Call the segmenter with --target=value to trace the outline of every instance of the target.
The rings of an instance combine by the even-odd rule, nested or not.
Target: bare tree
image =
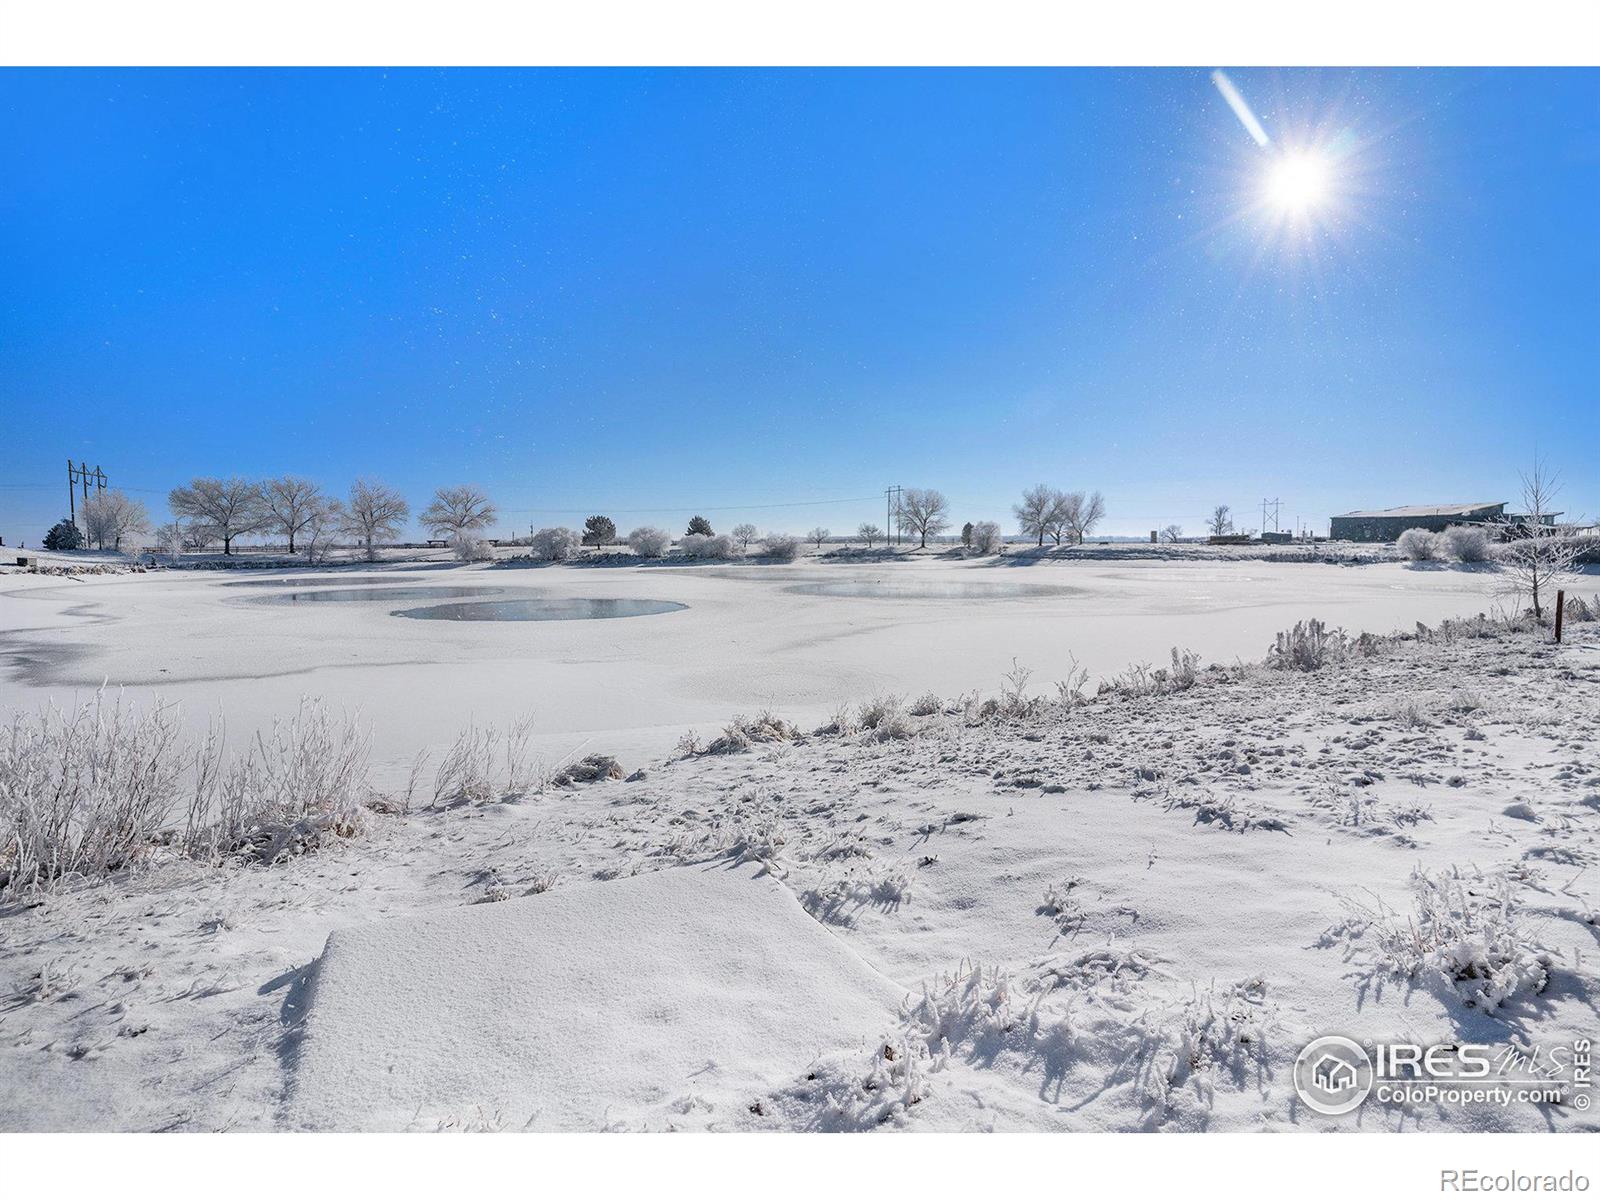
[[[231,554],[231,543],[236,538],[262,529],[270,519],[259,486],[238,476],[225,480],[208,477],[193,479],[189,485],[176,488],[169,493],[168,506],[175,517],[186,518],[206,526],[223,542],[224,554]]]
[[[1177,524],[1169,524],[1160,531],[1160,540],[1170,544],[1178,543],[1183,537],[1183,528]]]
[[[266,526],[284,534],[287,539],[289,554],[296,554],[296,539],[332,502],[315,483],[299,477],[286,476],[267,481],[261,485],[262,502],[266,511]]]
[[[180,558],[185,548],[186,530],[180,522],[172,521],[159,527],[155,532],[156,542],[159,549],[171,559],[176,560]]]
[[[116,490],[94,494],[83,506],[82,511],[88,537],[100,549],[121,549],[120,543],[125,536],[150,530],[150,519],[143,503]]]
[[[866,544],[867,549],[871,549],[875,541],[881,540],[884,536],[882,530],[874,524],[864,523],[858,526],[857,534]]]
[[[217,531],[210,525],[202,521],[193,521],[185,525],[176,521],[182,531],[183,548],[192,551],[206,551],[215,544],[218,539]]]
[[[1062,492],[1058,491],[1053,494],[1054,502],[1046,514],[1046,531],[1058,546],[1065,536],[1075,535],[1085,503],[1083,492]]]
[[[1207,520],[1207,530],[1211,536],[1223,536],[1231,532],[1233,528],[1230,505],[1217,505]]]
[[[379,482],[358,479],[352,486],[347,508],[344,515],[344,529],[362,542],[368,561],[375,559],[377,542],[395,540],[409,515],[409,505],[399,493]]]
[[[1085,501],[1078,492],[1072,495],[1076,502],[1068,526],[1076,542],[1081,544],[1094,528],[1105,517],[1105,504],[1101,492],[1095,491]]]
[[[1051,535],[1061,500],[1061,493],[1042,483],[1024,491],[1021,503],[1012,507],[1019,524],[1020,531],[1025,537],[1037,539],[1037,544],[1042,548],[1046,536]]]
[[[920,546],[926,548],[928,536],[935,536],[949,526],[949,504],[943,494],[934,489],[908,488],[901,495],[897,515],[904,527],[920,537]]]
[[[745,523],[735,526],[731,532],[732,537],[739,542],[742,550],[748,550],[749,544],[759,537],[759,530],[752,524]]]
[[[475,534],[495,523],[497,515],[494,506],[482,490],[471,484],[437,489],[432,504],[419,515],[420,523],[437,537],[457,540],[469,534]]]
[[[1508,525],[1506,531],[1511,540],[1503,549],[1500,556],[1505,582],[1503,590],[1529,602],[1536,620],[1543,620],[1545,605],[1556,591],[1571,579],[1577,556],[1577,542],[1554,523],[1556,512],[1553,505],[1560,490],[1559,477],[1536,458],[1530,472],[1521,474],[1523,513],[1519,522]]]
[[[808,540],[812,541],[819,550],[830,535],[830,530],[819,526],[812,529],[807,536]]]
[[[339,500],[329,498],[312,512],[302,530],[302,541],[307,560],[312,563],[321,563],[328,560],[336,534],[341,530],[348,527],[348,515]]]

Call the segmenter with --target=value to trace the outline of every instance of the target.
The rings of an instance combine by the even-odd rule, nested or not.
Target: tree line
[[[227,556],[238,538],[265,533],[284,537],[290,554],[304,552],[315,561],[322,558],[336,537],[352,539],[372,558],[380,545],[398,540],[412,510],[400,492],[376,480],[358,478],[344,498],[332,496],[312,481],[295,475],[261,480],[236,477],[198,477],[170,491],[166,502],[174,520],[155,531],[159,546],[170,552],[205,550],[219,543]],[[1106,515],[1101,493],[1067,492],[1042,484],[1027,490],[1013,510],[1023,535],[1038,540],[1081,542]],[[152,530],[144,503],[113,489],[89,498],[82,508],[83,531],[65,517],[45,536],[46,549],[79,549],[85,540],[100,549],[120,549],[125,538]],[[468,554],[499,515],[485,491],[471,484],[439,488],[417,519],[429,532]],[[923,548],[951,525],[949,500],[937,489],[914,487],[901,490],[891,515],[893,526],[916,537]],[[580,543],[602,547],[617,542],[617,526],[608,516],[594,514],[585,521]],[[998,523],[986,521],[963,526],[962,544],[998,547],[1001,537]],[[756,526],[742,523],[731,530],[731,538],[745,548],[759,536]],[[865,522],[856,531],[869,547],[888,538],[886,530]],[[685,536],[714,536],[710,521],[697,514],[688,521]],[[806,536],[820,548],[832,534],[819,526]]]

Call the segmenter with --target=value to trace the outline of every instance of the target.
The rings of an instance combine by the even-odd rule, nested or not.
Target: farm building
[[[1331,518],[1330,534],[1333,539],[1370,542],[1394,541],[1406,529],[1419,528],[1437,532],[1453,525],[1486,523],[1503,520],[1507,502],[1492,503],[1406,506],[1381,510],[1351,512]]]

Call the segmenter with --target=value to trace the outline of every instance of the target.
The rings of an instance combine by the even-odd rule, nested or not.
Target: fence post
[[[1556,598],[1556,606],[1554,632],[1555,642],[1560,643],[1562,639],[1565,599],[1564,590],[1558,590]]]

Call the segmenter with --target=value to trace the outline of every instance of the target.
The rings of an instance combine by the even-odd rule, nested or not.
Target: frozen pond
[[[684,610],[687,604],[651,599],[609,598],[526,598],[495,601],[444,604],[395,611],[391,615],[424,620],[460,621],[562,621],[610,619],[659,614]],[[445,593],[452,589],[428,589],[430,595]]]
[[[65,580],[16,574],[0,585],[0,720],[52,701],[68,707],[106,682],[132,699],[176,702],[201,736],[219,710],[236,730],[267,728],[308,694],[361,712],[374,728],[374,761],[401,774],[421,748],[447,749],[471,714],[498,723],[509,713],[535,712],[540,752],[560,757],[585,744],[627,758],[669,753],[687,728],[716,728],[734,714],[769,708],[807,729],[842,704],[882,694],[992,694],[1014,659],[1032,670],[1040,693],[1080,666],[1099,679],[1137,662],[1164,663],[1175,645],[1210,661],[1258,661],[1279,631],[1312,616],[1350,631],[1386,631],[1490,609],[1497,577],[1474,572],[1412,569],[1397,563],[1354,568],[1322,564],[1086,561],[1042,564],[1021,572],[952,562],[805,567],[550,569],[510,576],[458,565],[427,575],[369,570],[244,580],[186,571]]]
[[[1000,581],[985,581],[857,579],[793,584],[783,589],[790,594],[850,598],[868,598],[907,600],[1000,600],[1072,595],[1082,590],[1068,587]]]
[[[328,602],[339,603],[446,599],[503,594],[506,589],[497,587],[471,586],[441,586],[437,587],[360,587],[328,588],[312,591],[295,591],[261,598],[259,602],[271,604],[295,604]]]

